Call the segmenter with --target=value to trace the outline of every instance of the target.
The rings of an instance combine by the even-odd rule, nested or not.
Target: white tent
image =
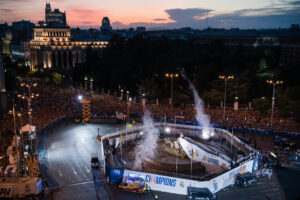
[[[23,132],[35,132],[36,128],[35,126],[31,126],[28,124],[24,126],[23,126],[20,131]]]

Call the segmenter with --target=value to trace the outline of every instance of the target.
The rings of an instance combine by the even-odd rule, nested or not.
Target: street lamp
[[[273,117],[275,102],[275,86],[281,84],[283,84],[283,81],[278,81],[280,80],[275,81],[271,80],[267,80],[267,83],[271,85],[273,85],[273,91],[272,104],[271,119],[271,127],[273,123]]]
[[[171,82],[171,103],[170,101],[171,105],[171,111],[172,113],[173,105],[173,78],[178,78],[179,76],[179,74],[177,73],[166,73],[165,76],[166,78],[170,78]]]
[[[77,97],[80,102],[83,98],[83,96],[82,95],[78,95]]]
[[[20,119],[20,126],[22,130],[22,115],[23,114],[19,113],[17,115]]]
[[[24,141],[22,129],[22,124],[23,126],[22,119],[22,115],[23,114],[19,113],[17,115],[20,119],[20,130],[22,145],[21,150],[21,154],[23,157],[24,153]]]
[[[87,85],[88,77],[86,75],[84,78],[85,86],[85,90],[87,90]]]
[[[32,118],[32,114],[31,116],[32,111],[31,106],[31,100],[34,98],[39,97],[39,94],[37,93],[32,93],[31,90],[32,87],[36,87],[38,85],[37,83],[29,84],[21,83],[22,88],[23,87],[27,87],[28,89],[28,96],[24,95],[26,94],[21,95],[23,94],[18,94],[17,97],[25,100],[26,98],[28,105],[28,111],[29,119],[30,131],[31,133]]]
[[[93,81],[94,81],[92,77],[90,80],[90,89],[93,94]]]
[[[223,104],[224,110],[223,115],[223,119],[225,119],[226,107],[226,98],[227,98],[226,94],[227,90],[226,92],[227,88],[227,81],[231,79],[234,79],[234,76],[231,75],[227,76],[222,75],[218,77],[220,78],[218,79],[223,79],[225,81],[225,85],[224,98],[224,106]]]
[[[122,88],[121,91],[121,95],[120,99],[123,100],[123,94],[124,90]]]
[[[126,94],[126,101],[128,101],[129,95],[129,91],[127,91]]]

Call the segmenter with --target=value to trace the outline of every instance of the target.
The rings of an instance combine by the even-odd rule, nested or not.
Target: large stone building
[[[35,70],[37,66],[45,68],[60,67],[65,68],[74,67],[78,63],[85,63],[85,52],[88,47],[99,50],[106,47],[108,42],[104,41],[73,41],[71,36],[70,27],[66,25],[65,13],[61,13],[56,9],[52,13],[51,9],[50,4],[46,4],[46,20],[38,23],[34,29],[34,38],[30,42],[30,57],[31,69]],[[65,15],[53,15],[53,13],[58,14],[60,13]]]

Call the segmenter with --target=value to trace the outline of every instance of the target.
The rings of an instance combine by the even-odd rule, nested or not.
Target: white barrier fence
[[[258,168],[258,158],[248,161],[248,162],[225,173],[211,180],[207,181],[198,181],[173,177],[154,174],[148,173],[129,170],[124,170],[123,181],[125,183],[128,177],[142,177],[148,185],[152,190],[165,192],[178,194],[185,195],[187,194],[187,187],[208,188],[213,194],[221,190],[230,185],[234,184],[235,178],[238,174],[242,174],[248,172],[255,172]]]
[[[198,146],[189,142],[183,138],[180,138],[178,139],[181,146],[190,159],[194,160],[195,161],[202,162],[219,166],[226,167],[228,170],[230,167],[230,163],[220,157],[209,153],[205,151]],[[193,156],[192,154],[193,154],[195,155]],[[193,153],[191,152],[195,152]]]
[[[208,188],[211,192],[215,193],[230,185],[234,184],[235,178],[238,174],[242,174],[248,172],[253,172],[258,169],[259,159],[255,158],[256,159],[249,160],[245,162],[241,165],[211,180],[207,181],[197,181],[166,176],[135,171],[127,170],[124,171],[123,180],[124,181],[131,176],[140,176],[144,178],[146,183],[154,190],[178,194],[185,195],[187,194],[187,187]],[[143,130],[143,126],[140,126],[121,131],[120,131],[102,136],[102,139],[120,139],[122,134],[123,136],[125,132],[124,142],[128,141],[133,140],[137,138],[139,133]],[[228,140],[234,141],[248,149],[250,151],[256,151],[252,147],[246,144],[229,132],[225,130],[217,128],[210,128],[217,132],[222,134],[222,136]],[[161,128],[165,127],[186,129],[202,131],[202,127],[196,126],[174,124],[164,123],[156,123],[154,127]],[[219,164],[228,166],[228,162],[221,158],[220,157],[216,158],[215,156],[206,154],[206,156],[211,157],[210,162],[217,162],[211,160],[213,159],[218,160]],[[193,144],[188,142],[183,146],[188,146]],[[190,157],[190,153],[186,154]],[[199,158],[201,158],[200,155],[199,153]],[[189,152],[189,150],[185,151]]]

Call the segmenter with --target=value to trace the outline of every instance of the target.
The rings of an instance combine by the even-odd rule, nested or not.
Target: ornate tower
[[[48,22],[47,21],[47,17],[51,12],[51,7],[50,3],[46,3],[45,12],[45,20],[47,24]]]
[[[102,22],[102,26],[100,28],[101,34],[104,34],[105,35],[110,33],[112,28],[111,29],[110,22],[110,21],[108,17],[103,17]]]

